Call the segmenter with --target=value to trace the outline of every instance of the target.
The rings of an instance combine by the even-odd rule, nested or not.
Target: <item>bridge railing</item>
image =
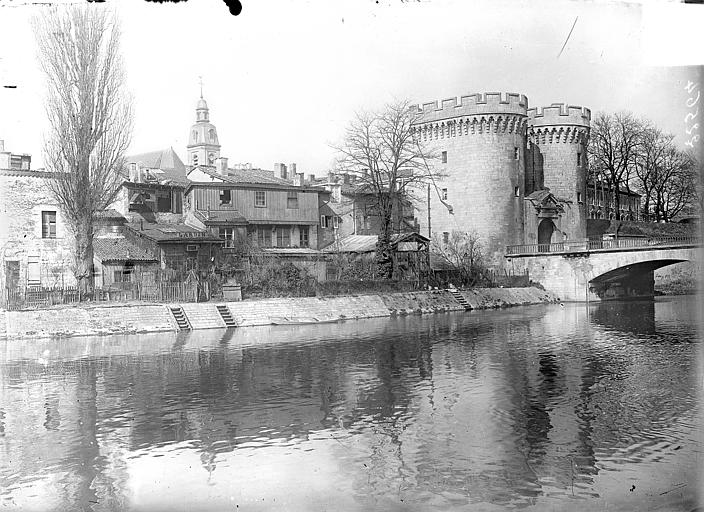
[[[634,237],[616,238],[608,240],[577,240],[546,244],[533,244],[511,245],[507,246],[506,255],[557,253],[569,253],[617,250],[621,249],[640,248],[663,246],[679,246],[696,245],[700,243],[701,239],[695,236],[681,236],[679,237]]]

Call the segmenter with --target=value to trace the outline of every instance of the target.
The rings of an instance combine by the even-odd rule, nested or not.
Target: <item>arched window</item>
[[[194,129],[192,136],[194,144],[198,142],[198,132],[195,130]]]
[[[215,130],[211,128],[209,131],[209,138],[211,143],[214,143],[215,141]]]

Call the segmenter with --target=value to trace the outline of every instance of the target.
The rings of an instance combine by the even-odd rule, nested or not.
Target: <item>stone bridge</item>
[[[556,294],[564,301],[595,301],[628,297],[646,297],[654,295],[654,271],[659,268],[684,261],[701,261],[701,244],[698,238],[692,237],[654,239],[628,239],[550,244],[537,244],[507,247],[507,268],[519,273],[527,271],[532,281],[542,284],[547,290]]]

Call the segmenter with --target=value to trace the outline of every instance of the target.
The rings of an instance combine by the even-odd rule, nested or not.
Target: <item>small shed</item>
[[[393,255],[394,278],[400,280],[417,280],[422,279],[427,275],[429,259],[429,248],[430,240],[417,232],[393,234],[391,240]],[[329,256],[328,276],[332,277],[336,270],[333,261],[334,256],[345,255],[352,260],[362,260],[372,262],[375,254],[378,235],[349,235],[338,240],[321,251]]]

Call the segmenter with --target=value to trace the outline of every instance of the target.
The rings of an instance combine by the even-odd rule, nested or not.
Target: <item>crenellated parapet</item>
[[[528,102],[526,96],[515,93],[488,92],[466,95],[459,98],[451,98],[442,100],[438,105],[438,101],[425,103],[421,106],[414,106],[411,110],[418,115],[417,124],[432,122],[440,122],[458,118],[478,116],[492,116],[495,120],[499,115],[510,116],[527,116]]]
[[[589,134],[591,112],[588,108],[560,103],[554,103],[549,107],[528,109],[528,134],[531,141],[537,144],[558,143],[579,143],[586,144]]]
[[[508,133],[525,134],[527,126],[527,117],[515,115],[486,114],[488,115],[477,115],[426,123],[416,127],[422,140],[438,140],[448,138],[479,134],[492,133],[504,134]]]
[[[550,107],[545,107],[531,108],[526,111],[529,118],[529,124],[536,127],[540,126],[569,125],[588,127],[590,126],[591,112],[588,108],[579,106],[569,105],[562,103],[553,103]]]

